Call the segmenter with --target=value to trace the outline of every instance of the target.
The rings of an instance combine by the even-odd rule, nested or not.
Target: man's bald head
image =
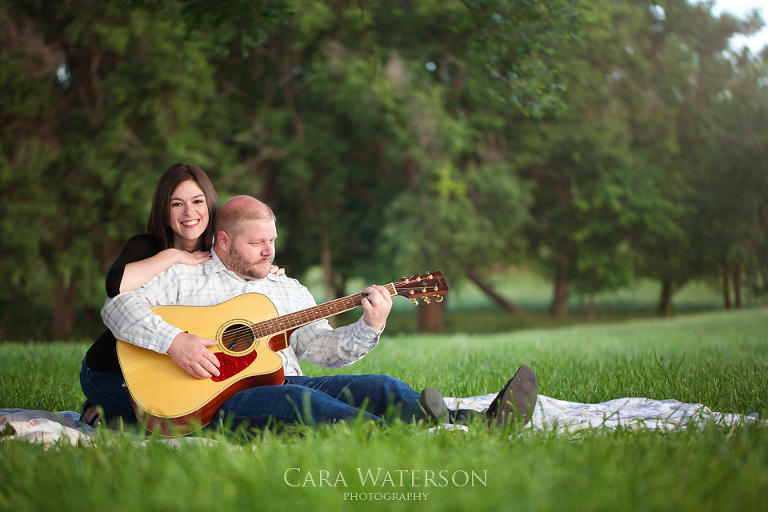
[[[214,249],[224,266],[246,280],[266,278],[274,256],[274,243],[277,236],[275,225],[275,216],[271,209],[259,200],[249,196],[237,196],[224,203],[217,211],[215,222],[216,237],[214,243]]]
[[[215,219],[215,231],[217,235],[222,231],[226,232],[230,237],[234,237],[240,234],[244,221],[250,220],[267,221],[274,221],[275,217],[274,213],[267,205],[255,198],[243,195],[231,198],[218,208]]]

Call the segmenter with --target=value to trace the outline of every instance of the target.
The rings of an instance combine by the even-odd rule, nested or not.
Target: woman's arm
[[[160,252],[155,255],[145,259],[126,264],[123,271],[123,275],[119,287],[119,293],[135,290],[143,286],[160,273],[166,270],[176,263],[180,263],[190,265],[196,265],[208,260],[212,257],[209,251],[198,251],[191,253],[181,250],[173,248],[169,248]]]
[[[158,240],[154,236],[147,234],[133,236],[126,244],[118,258],[109,269],[106,280],[106,288],[108,297],[112,298],[123,292],[135,290],[145,285],[157,275],[169,268],[176,263],[191,265],[197,265],[211,258],[209,251],[199,251],[192,253],[172,248],[161,251]],[[285,270],[273,265],[270,272],[279,276],[285,276]]]

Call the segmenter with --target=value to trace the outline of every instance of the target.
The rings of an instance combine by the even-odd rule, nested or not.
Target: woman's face
[[[175,189],[170,200],[169,219],[169,224],[174,234],[172,247],[192,252],[197,249],[199,239],[209,224],[209,214],[206,198],[202,190],[194,180],[185,180]]]

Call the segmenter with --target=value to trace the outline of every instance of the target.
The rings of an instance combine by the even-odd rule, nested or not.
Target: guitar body
[[[217,345],[210,348],[221,363],[221,376],[207,379],[196,379],[175,364],[170,357],[121,341],[117,342],[118,358],[137,418],[148,430],[165,435],[184,435],[195,431],[213,420],[222,404],[237,392],[258,386],[283,384],[284,380],[282,361],[276,351],[286,347],[290,330],[257,339],[249,325],[277,317],[277,310],[266,296],[250,292],[214,306],[159,306],[151,310],[166,322],[192,334],[217,341]]]

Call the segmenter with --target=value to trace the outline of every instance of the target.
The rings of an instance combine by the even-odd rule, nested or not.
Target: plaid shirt
[[[280,316],[317,306],[309,290],[294,279],[269,274],[265,279],[246,280],[226,268],[212,249],[212,259],[195,266],[176,264],[160,274],[140,289],[123,293],[106,301],[101,313],[104,323],[118,339],[161,353],[167,353],[172,341],[182,330],[165,322],[151,311],[151,307],[166,305],[212,306],[245,293],[256,292],[264,295],[271,300]],[[334,329],[324,319],[297,329],[291,336],[289,347],[279,352],[286,376],[302,375],[298,360],[305,359],[311,363],[328,368],[347,366],[360,359],[377,345],[381,332],[370,328],[361,318],[357,323]]]

